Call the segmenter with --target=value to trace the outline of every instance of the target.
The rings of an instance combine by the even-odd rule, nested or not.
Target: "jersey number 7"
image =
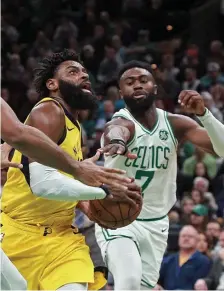
[[[143,176],[144,177],[148,178],[146,180],[141,187],[142,189],[142,195],[144,198],[144,190],[146,189],[153,178],[154,176],[154,171],[149,171],[137,170],[136,174],[135,179],[141,180]]]

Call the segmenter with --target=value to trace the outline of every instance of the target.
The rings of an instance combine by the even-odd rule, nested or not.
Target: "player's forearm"
[[[89,200],[102,199],[106,197],[105,191],[101,188],[88,186],[74,179],[68,177],[60,173],[56,170],[52,168],[42,165],[38,163],[34,162],[29,165],[30,175],[30,186],[34,194],[39,197],[49,199],[51,200],[68,201]]]
[[[106,143],[108,143],[112,141],[113,140],[121,140],[125,142],[126,144],[130,139],[131,135],[130,130],[126,127],[118,125],[110,125],[106,127],[105,131],[104,136]]]
[[[218,156],[219,155],[220,157],[224,157],[224,125],[214,117],[210,111],[206,109],[206,112],[204,116],[198,116],[199,119],[203,125],[207,132],[211,140],[214,150]]]

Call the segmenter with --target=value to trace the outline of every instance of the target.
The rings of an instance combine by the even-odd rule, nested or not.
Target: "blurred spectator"
[[[25,72],[25,70],[22,64],[21,65],[21,60],[19,55],[18,54],[14,54],[9,56],[9,66],[6,72],[6,76],[8,81],[16,81],[21,80],[22,82]]]
[[[182,69],[188,68],[190,67],[195,69],[197,73],[198,76],[202,76],[200,75],[204,74],[204,59],[197,45],[193,44],[190,44],[185,52],[184,56],[181,63],[182,67]]]
[[[176,80],[177,76],[178,75],[180,70],[176,67],[174,65],[174,56],[170,54],[167,54],[162,56],[162,63],[160,69],[163,74],[164,74],[164,78],[167,80]]]
[[[1,29],[2,33],[4,33],[9,41],[12,43],[15,42],[17,42],[19,38],[19,33],[16,28],[12,25],[11,25],[5,20],[4,16],[2,16],[1,21]]]
[[[197,74],[195,69],[193,68],[186,68],[185,71],[185,79],[182,85],[182,89],[185,90],[198,90],[200,85],[200,81],[201,80],[197,79]]]
[[[96,59],[95,58],[95,51],[92,45],[90,44],[83,46],[81,57],[82,55],[82,60],[85,67],[89,72],[95,76],[96,76],[98,69],[98,64]]]
[[[181,203],[181,211],[182,209],[181,221],[183,225],[191,223],[190,222],[190,216],[192,212],[194,205],[194,200],[190,197],[184,197]]]
[[[110,121],[115,111],[114,103],[110,100],[105,100],[103,104],[103,110],[99,119],[97,120],[96,125],[97,128],[104,128],[105,124]]]
[[[124,101],[120,96],[118,87],[114,85],[107,87],[106,95],[106,99],[111,100],[113,102],[115,107],[115,111],[119,111],[121,109],[125,107],[125,105]]]
[[[115,73],[118,69],[120,65],[121,65],[116,58],[116,52],[114,48],[112,47],[105,47],[105,57],[101,63],[99,69],[97,79],[100,82],[105,82],[107,81],[114,76]]]
[[[205,231],[208,220],[208,208],[205,206],[201,204],[198,204],[193,207],[192,212],[190,216],[190,224],[196,229],[200,232],[204,232]]]
[[[202,162],[206,167],[208,174],[209,178],[213,178],[216,174],[217,170],[216,159],[211,155],[198,148],[196,148],[193,156],[185,160],[183,166],[183,173],[187,175],[189,175],[193,177],[195,172],[196,166],[198,162]]]
[[[220,68],[224,69],[224,51],[223,44],[222,42],[218,40],[215,40],[211,42],[210,47],[210,54],[207,60],[209,62],[213,62],[217,63],[222,67]]]
[[[210,91],[213,97],[215,103],[218,109],[221,110],[223,117],[224,115],[224,86],[220,85],[216,85],[212,87],[211,87]]]
[[[193,189],[191,193],[192,200],[193,200],[195,204],[204,204],[205,200],[204,202],[204,197],[203,192],[200,191],[196,189]]]
[[[75,39],[78,35],[78,29],[74,23],[70,21],[67,17],[62,17],[59,25],[56,29],[53,39],[54,41],[54,46],[57,51],[58,51],[68,46],[67,40],[71,37],[75,37]]]
[[[199,237],[197,245],[197,250],[203,254],[210,258],[210,246],[211,248],[209,241],[209,240],[205,233],[201,232],[200,234],[199,232]]]
[[[116,56],[117,60],[121,63],[124,62],[125,58],[126,49],[125,48],[122,44],[122,43],[121,39],[119,35],[113,35],[112,37],[111,44],[113,48],[114,48],[116,52]]]
[[[159,283],[163,289],[168,290],[192,290],[196,281],[201,278],[207,276],[211,266],[210,261],[206,256],[197,251],[197,246],[199,235],[195,228],[191,226],[184,226],[180,232],[179,239],[179,247],[180,249],[178,253],[170,255],[164,258],[161,266]],[[158,285],[155,289],[158,290]]]
[[[217,84],[221,84],[224,85],[224,76],[220,71],[220,66],[218,63],[212,62],[207,64],[207,74],[200,79],[201,85],[204,90],[208,90],[211,86],[213,86]]]
[[[209,180],[205,178],[201,177],[196,177],[193,182],[193,189],[202,192],[203,198],[204,198],[204,202],[209,208],[212,212],[214,212],[216,211],[218,207],[214,198],[213,194],[210,192],[209,191]]]
[[[203,98],[205,105],[212,113],[220,122],[223,122],[223,115],[219,109],[217,107],[213,99],[212,95],[208,92],[201,92],[201,95]]]
[[[208,222],[207,226],[206,227],[206,234],[209,239],[212,243],[213,247],[215,247],[219,239],[220,234],[221,230],[221,228],[220,224],[216,221],[215,220],[213,221]]]
[[[79,120],[81,123],[87,135],[88,139],[92,138],[93,135],[95,131],[95,122],[91,113],[89,110],[81,110],[79,113]]]
[[[221,238],[220,244],[222,244],[222,248],[220,249],[217,257],[213,261],[212,267],[208,275],[208,276],[205,277],[196,281],[194,288],[196,290],[224,290],[224,231],[223,229],[220,235],[220,240]]]
[[[210,179],[207,172],[207,169],[204,163],[202,162],[198,162],[195,167],[194,177],[203,177],[209,180]]]
[[[30,112],[37,102],[38,102],[39,96],[35,89],[33,88],[29,88],[29,90],[27,92],[27,101],[23,104],[22,104],[19,112],[18,115],[21,121],[22,119],[23,123],[26,119],[27,117],[27,112]]]

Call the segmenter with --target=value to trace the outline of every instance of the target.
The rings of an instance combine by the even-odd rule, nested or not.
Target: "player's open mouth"
[[[82,83],[81,85],[82,91],[89,93],[92,93],[91,84],[90,82],[85,82],[87,83]]]

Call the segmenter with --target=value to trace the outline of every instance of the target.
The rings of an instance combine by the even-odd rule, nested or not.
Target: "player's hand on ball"
[[[200,116],[204,114],[206,109],[204,103],[203,98],[198,92],[191,90],[183,90],[180,94],[178,100],[178,101],[184,110],[184,111],[188,113],[192,113]]]
[[[110,194],[106,199],[108,199],[119,202],[126,202],[130,204],[131,206],[136,207],[137,207],[137,204],[142,204],[142,198],[141,191],[141,187],[137,186],[134,182],[127,184],[127,188],[128,187],[126,191],[122,191],[115,187],[108,187]]]
[[[137,157],[137,155],[132,153],[128,150],[127,150],[126,146],[120,144],[112,143],[114,144],[109,144],[104,147],[100,148],[99,151],[107,156],[119,155],[123,155],[129,158],[130,159],[136,159]]]
[[[127,189],[127,184],[131,182],[131,179],[130,179],[123,175],[126,173],[124,170],[112,168],[106,168],[99,166],[98,167],[95,163],[99,158],[101,154],[99,150],[94,157],[87,159],[80,163],[79,174],[75,176],[82,182],[87,185],[97,187],[102,186],[100,185],[105,184],[112,187],[116,187],[121,191],[126,191]]]

